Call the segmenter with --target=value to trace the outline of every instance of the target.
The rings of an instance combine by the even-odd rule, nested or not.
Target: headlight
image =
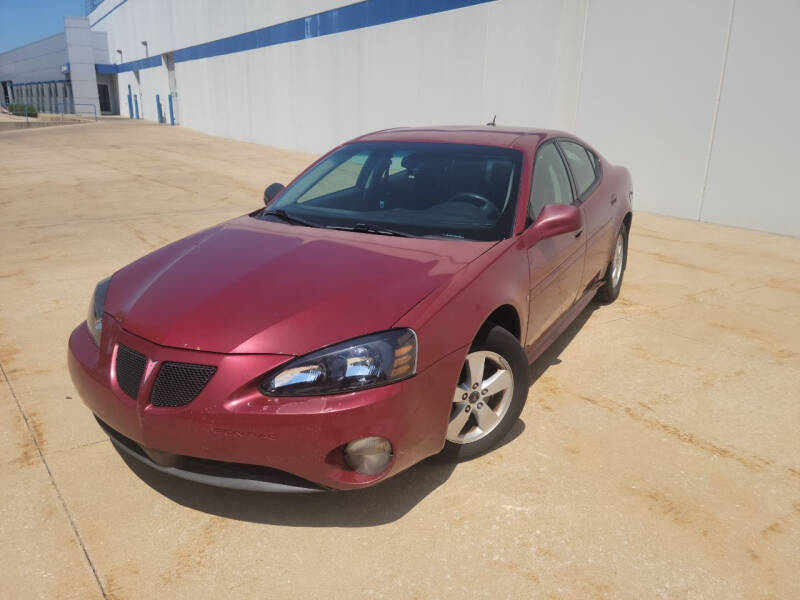
[[[334,345],[291,361],[265,379],[260,386],[262,393],[273,396],[300,396],[334,394],[384,385],[415,375],[417,360],[417,342],[415,333],[409,329],[398,329],[370,335]]]
[[[90,335],[99,347],[100,344],[102,325],[102,318],[106,296],[110,280],[110,276],[99,282],[96,286],[90,303],[86,322]]]

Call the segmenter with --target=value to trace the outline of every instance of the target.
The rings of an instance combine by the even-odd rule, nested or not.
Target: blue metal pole
[[[135,113],[135,118],[138,119],[140,118],[139,113],[139,108],[138,99],[137,95],[134,95]]]
[[[156,94],[155,99],[156,99],[157,117],[157,121],[160,125],[163,121],[162,116],[162,111],[159,94]]]
[[[170,93],[168,96],[168,100],[170,119],[170,123],[173,127],[175,124],[174,114],[173,107],[173,101],[172,96]]]
[[[133,119],[134,117],[134,113],[133,109],[132,100],[131,86],[129,84],[128,87],[128,91],[127,98],[130,118]]]

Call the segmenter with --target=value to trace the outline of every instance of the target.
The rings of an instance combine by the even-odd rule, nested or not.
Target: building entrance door
[[[98,85],[98,95],[101,113],[107,114],[112,112],[110,95],[109,88],[107,84],[102,83]]]

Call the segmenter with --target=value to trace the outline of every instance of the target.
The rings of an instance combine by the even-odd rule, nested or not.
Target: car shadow
[[[548,348],[545,352],[530,365],[529,370],[529,388],[534,386],[536,382],[547,370],[550,367],[561,363],[559,356],[572,341],[591,317],[594,312],[602,306],[594,301],[589,303],[567,328]]]
[[[406,514],[432,492],[447,481],[457,465],[445,462],[433,456],[375,486],[360,490],[341,492],[286,494],[242,491],[219,488],[172,477],[150,468],[121,452],[121,457],[143,482],[158,492],[181,505],[210,514],[246,522],[301,527],[370,527],[393,522]],[[560,363],[559,356],[600,306],[591,302],[573,322],[529,368],[529,386],[533,386],[549,367]],[[512,442],[524,432],[526,423],[520,418],[496,449]]]
[[[369,527],[393,522],[406,514],[434,490],[447,481],[457,465],[439,460],[435,456],[427,459],[381,483],[369,488],[351,491],[312,493],[276,493],[254,492],[219,488],[172,477],[155,470],[117,450],[130,469],[147,485],[177,503],[196,510],[227,518],[255,523],[302,527]],[[504,446],[517,438],[526,428],[521,418],[499,445]]]

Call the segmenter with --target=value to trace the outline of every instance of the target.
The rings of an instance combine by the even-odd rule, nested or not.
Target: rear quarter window
[[[566,141],[558,141],[559,145],[564,153],[573,176],[577,190],[578,196],[582,196],[593,184],[597,176],[594,161],[594,157],[591,157],[585,148],[578,143]]]

